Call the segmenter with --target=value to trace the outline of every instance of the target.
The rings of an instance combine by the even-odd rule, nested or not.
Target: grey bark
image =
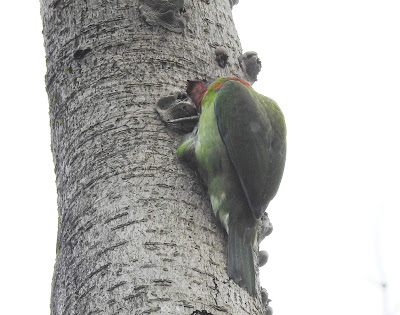
[[[41,4],[47,64],[46,85],[49,98],[53,153],[57,180],[59,223],[56,261],[52,286],[51,311],[52,315],[71,314],[191,314],[204,310],[211,314],[263,314],[260,293],[255,299],[226,276],[226,235],[213,216],[209,200],[200,179],[195,172],[176,158],[175,150],[181,138],[161,122],[154,110],[155,100],[176,88],[184,88],[187,79],[211,79],[225,75],[235,75],[246,78],[239,65],[240,43],[234,27],[229,0],[212,1],[186,0],[183,7],[176,10],[183,2],[127,0],[106,1],[102,0],[41,0]],[[223,68],[216,59],[215,51],[216,47],[224,47],[228,54],[227,64]]]

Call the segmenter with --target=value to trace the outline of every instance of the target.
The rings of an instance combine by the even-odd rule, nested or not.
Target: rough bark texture
[[[177,159],[174,151],[181,138],[162,124],[154,110],[156,100],[174,88],[184,88],[187,79],[205,78],[209,79],[224,75],[236,75],[246,78],[239,65],[241,47],[233,24],[229,0],[198,0],[172,1],[104,0],[40,0],[48,71],[46,77],[47,90],[49,96],[53,151],[58,191],[59,226],[56,261],[52,288],[51,311],[52,315],[71,314],[198,314],[204,309],[209,314],[263,314],[260,296],[253,298],[226,276],[226,235],[213,216],[208,197],[197,174]],[[225,48],[229,57],[224,69],[216,59],[215,50],[218,46]]]

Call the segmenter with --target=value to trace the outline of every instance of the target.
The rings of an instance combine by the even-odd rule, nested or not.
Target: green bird
[[[207,86],[205,82],[200,81],[188,83],[188,94],[199,108],[200,114],[198,126],[183,142],[177,149],[178,156],[196,162],[200,174],[207,186],[214,214],[222,224],[228,234],[228,276],[252,295],[256,295],[253,246],[256,239],[259,220],[270,202],[276,194],[280,184],[284,169],[286,153],[286,129],[284,117],[279,107],[273,100],[258,93],[245,81],[236,77],[222,77]]]

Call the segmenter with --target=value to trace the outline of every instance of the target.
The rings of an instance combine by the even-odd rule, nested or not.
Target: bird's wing
[[[230,80],[225,83],[218,92],[214,105],[215,113],[218,127],[221,137],[240,180],[254,217],[258,219],[262,215],[273,196],[271,196],[271,185],[269,177],[271,173],[271,147],[273,135],[273,131],[266,110],[263,109],[256,97],[254,97],[248,88],[238,81]]]

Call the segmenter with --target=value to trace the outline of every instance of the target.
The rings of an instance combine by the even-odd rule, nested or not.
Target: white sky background
[[[270,252],[269,264],[262,268],[262,284],[269,292],[275,314],[340,315],[400,315],[400,228],[399,180],[400,176],[400,126],[398,113],[400,104],[400,10],[398,1],[380,0],[301,1],[297,0],[242,0],[234,9],[234,16],[244,51],[255,50],[264,64],[255,89],[277,101],[285,114],[288,128],[288,159],[281,188],[269,209],[275,232],[262,243],[262,248]],[[3,314],[49,314],[51,280],[54,262],[57,225],[55,179],[51,154],[47,96],[44,85],[45,61],[38,1],[24,0],[3,3],[0,22],[2,42],[1,57],[1,73],[2,109],[0,128],[2,152],[0,156],[1,185],[1,267],[2,307]],[[382,292],[379,281],[387,281],[387,313],[383,313]]]

